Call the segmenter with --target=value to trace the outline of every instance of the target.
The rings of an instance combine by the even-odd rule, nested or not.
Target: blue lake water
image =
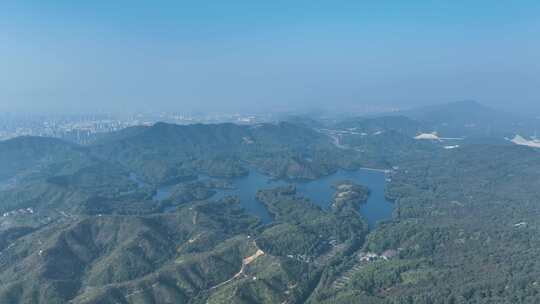
[[[259,217],[263,223],[267,223],[271,221],[271,217],[266,208],[262,203],[256,200],[256,191],[264,189],[270,189],[275,187],[287,185],[287,183],[283,181],[269,179],[269,177],[252,170],[249,175],[242,177],[236,178],[232,180],[235,189],[220,190],[211,198],[218,199],[232,195],[239,197],[242,207],[250,213]]]
[[[166,199],[170,197],[171,196],[171,192],[175,186],[176,185],[167,185],[169,186],[165,186],[159,187],[156,191],[156,192],[152,198],[154,201],[158,201]]]
[[[299,194],[308,198],[316,204],[324,208],[328,208],[330,204],[335,191],[331,186],[337,182],[345,180],[350,180],[358,184],[369,187],[370,193],[367,202],[360,205],[360,213],[367,221],[370,227],[374,227],[378,221],[390,219],[392,215],[394,204],[386,199],[385,194],[386,177],[384,172],[367,169],[361,169],[356,171],[338,171],[337,173],[312,181],[295,183]]]
[[[211,199],[219,199],[231,195],[239,197],[242,207],[246,209],[249,213],[259,217],[265,223],[271,222],[271,218],[265,206],[256,200],[256,191],[263,189],[268,189],[289,184],[294,184],[297,189],[297,194],[308,198],[314,203],[325,209],[329,208],[334,192],[332,185],[336,182],[344,180],[350,180],[356,183],[366,186],[370,189],[370,194],[367,202],[361,205],[360,212],[372,229],[378,221],[390,219],[392,215],[394,204],[386,199],[384,194],[386,179],[384,172],[365,169],[361,169],[356,171],[339,171],[331,175],[312,181],[296,181],[292,182],[288,181],[274,180],[253,170],[247,176],[236,178],[232,180],[235,189],[219,190]],[[158,190],[154,199],[159,200],[168,198],[170,187],[163,187]]]

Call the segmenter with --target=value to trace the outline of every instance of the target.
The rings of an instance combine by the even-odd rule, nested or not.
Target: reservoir
[[[373,228],[378,221],[390,219],[392,215],[394,204],[386,199],[385,192],[386,177],[385,172],[367,169],[362,169],[355,171],[347,171],[341,170],[333,174],[316,180],[296,183],[298,194],[306,197],[316,204],[324,208],[329,208],[333,196],[335,191],[331,186],[337,182],[345,180],[350,180],[357,184],[363,185],[369,187],[370,193],[367,202],[360,205],[360,213],[367,221],[370,228]]]
[[[338,181],[349,180],[368,187],[370,191],[370,194],[367,202],[361,205],[360,210],[361,215],[367,220],[370,228],[374,228],[378,221],[391,219],[394,205],[384,197],[386,180],[384,172],[370,169],[361,169],[356,171],[347,171],[341,170],[331,175],[316,180],[302,181],[290,181],[274,180],[253,170],[247,176],[231,179],[235,189],[220,190],[211,198],[216,200],[228,196],[239,196],[241,204],[249,213],[259,217],[264,223],[268,223],[272,220],[265,206],[256,200],[256,191],[263,189],[268,189],[289,184],[295,185],[297,189],[297,195],[303,196],[308,198],[314,203],[324,209],[329,208],[334,192],[332,185]],[[167,198],[169,193],[170,187],[164,187],[158,190],[155,199],[159,200]]]

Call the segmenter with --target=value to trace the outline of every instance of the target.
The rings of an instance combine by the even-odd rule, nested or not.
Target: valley
[[[305,303],[309,304],[352,303],[482,303],[533,302],[540,297],[536,282],[540,268],[534,257],[539,253],[540,152],[532,147],[508,143],[498,134],[487,139],[462,126],[458,147],[450,140],[414,139],[441,124],[399,116],[345,119],[322,129],[286,122],[252,125],[219,124],[182,126],[160,123],[151,126],[130,128],[105,135],[97,142],[84,146],[49,138],[22,137],[0,142],[1,181],[6,185],[0,192],[0,303]],[[439,138],[455,138],[453,134],[439,133]]]

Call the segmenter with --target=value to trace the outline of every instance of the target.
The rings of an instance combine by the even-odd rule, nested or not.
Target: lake
[[[394,208],[393,203],[387,200],[384,195],[386,179],[384,172],[367,169],[362,169],[355,171],[347,171],[341,170],[331,175],[316,180],[302,181],[290,181],[274,180],[253,170],[247,176],[231,179],[235,189],[219,190],[211,199],[219,199],[230,195],[239,196],[241,204],[249,213],[259,217],[265,223],[271,222],[271,217],[264,205],[256,200],[256,192],[261,189],[268,189],[289,184],[295,185],[297,189],[297,194],[309,198],[312,202],[325,209],[329,208],[335,190],[331,186],[336,182],[344,180],[350,180],[358,184],[366,186],[370,189],[370,194],[367,202],[361,205],[360,212],[367,221],[370,228],[374,228],[378,221],[390,219]],[[166,199],[169,194],[170,186],[158,189],[155,199],[157,200]]]
[[[367,221],[370,228],[373,228],[378,221],[390,219],[392,215],[394,204],[386,199],[385,194],[386,177],[384,172],[368,169],[361,169],[356,171],[347,171],[341,170],[336,173],[313,181],[301,182],[295,183],[299,194],[308,198],[316,204],[324,208],[329,208],[333,196],[335,192],[331,186],[337,182],[345,180],[350,180],[358,184],[369,187],[370,193],[367,202],[360,205],[360,213]]]

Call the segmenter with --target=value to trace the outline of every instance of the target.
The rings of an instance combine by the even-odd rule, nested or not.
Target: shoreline
[[[375,168],[363,167],[359,167],[359,170],[363,170],[374,171],[383,173],[387,174],[391,172],[391,170],[389,169],[381,169]]]

